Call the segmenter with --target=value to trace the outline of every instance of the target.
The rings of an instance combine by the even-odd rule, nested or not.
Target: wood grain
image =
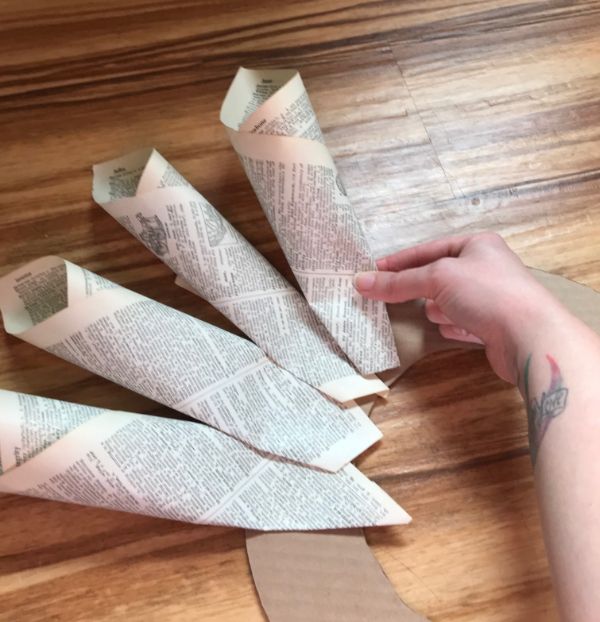
[[[449,232],[493,229],[503,234],[529,265],[557,272],[599,289],[600,179],[600,3],[559,0],[389,1],[309,0],[295,3],[146,0],[91,2],[59,0],[5,0],[0,8],[0,123],[0,268],[3,273],[42,254],[59,254],[135,290],[224,327],[228,325],[214,310],[174,285],[171,273],[91,201],[91,164],[140,146],[155,145],[271,260],[284,269],[283,259],[217,118],[220,102],[238,65],[293,66],[301,70],[328,141],[377,255]],[[551,622],[557,619],[540,533],[527,449],[525,419],[517,393],[492,375],[481,352],[448,352],[430,357],[409,371],[387,404],[378,404],[374,416],[386,439],[358,463],[415,517],[411,527],[368,531],[368,538],[386,573],[406,602],[436,622]],[[0,500],[0,620],[264,620],[249,574],[242,531],[208,528],[4,495]],[[168,414],[151,402],[3,334],[0,338],[0,387],[112,408]]]

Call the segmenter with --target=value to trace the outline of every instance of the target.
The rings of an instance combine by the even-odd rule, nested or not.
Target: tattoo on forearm
[[[526,361],[523,374],[524,382],[524,391],[527,408],[530,451],[533,465],[535,466],[541,443],[551,422],[565,410],[568,396],[568,389],[564,386],[560,369],[552,356],[546,355],[551,371],[551,380],[549,389],[538,398],[536,397],[531,398],[529,394],[529,374],[532,355],[530,354]]]

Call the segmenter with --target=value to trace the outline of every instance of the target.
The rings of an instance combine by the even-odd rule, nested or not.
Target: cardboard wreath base
[[[398,596],[368,546],[363,531],[357,529],[320,532],[246,532],[246,547],[254,582],[262,604],[270,622],[380,622],[424,622],[428,619],[411,610]],[[385,381],[391,385],[416,362],[433,352],[462,348],[473,349],[481,346],[443,339],[436,327],[425,318],[422,300],[388,306],[402,366],[386,374]],[[571,312],[600,334],[600,293],[563,277],[532,269],[534,276],[562,302]],[[375,402],[367,400],[362,405],[368,413]]]
[[[254,580],[263,607],[271,622],[351,622],[360,621],[397,622],[426,622],[424,618],[409,609],[398,596],[369,548],[361,529],[319,532],[247,532],[246,547]]]

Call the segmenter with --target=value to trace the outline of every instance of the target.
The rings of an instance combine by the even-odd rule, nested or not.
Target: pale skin
[[[600,337],[572,314],[537,281],[499,235],[485,233],[472,236],[446,238],[403,250],[377,261],[378,272],[359,273],[355,278],[355,287],[364,296],[394,304],[424,297],[427,316],[446,338],[482,343],[492,368],[499,377],[518,386],[526,404],[529,426],[529,442],[546,545],[562,620],[566,622],[598,622],[600,618]]]

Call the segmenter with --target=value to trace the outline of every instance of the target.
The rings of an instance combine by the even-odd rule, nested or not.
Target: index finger
[[[457,257],[463,249],[472,236],[451,236],[429,242],[423,243],[397,252],[379,259],[376,263],[379,270],[386,271],[396,271],[423,266],[444,257]]]
[[[435,286],[430,267],[419,267],[398,272],[388,271],[365,272],[355,275],[354,284],[357,291],[367,298],[393,303],[404,302],[420,298],[434,299],[436,294]]]

